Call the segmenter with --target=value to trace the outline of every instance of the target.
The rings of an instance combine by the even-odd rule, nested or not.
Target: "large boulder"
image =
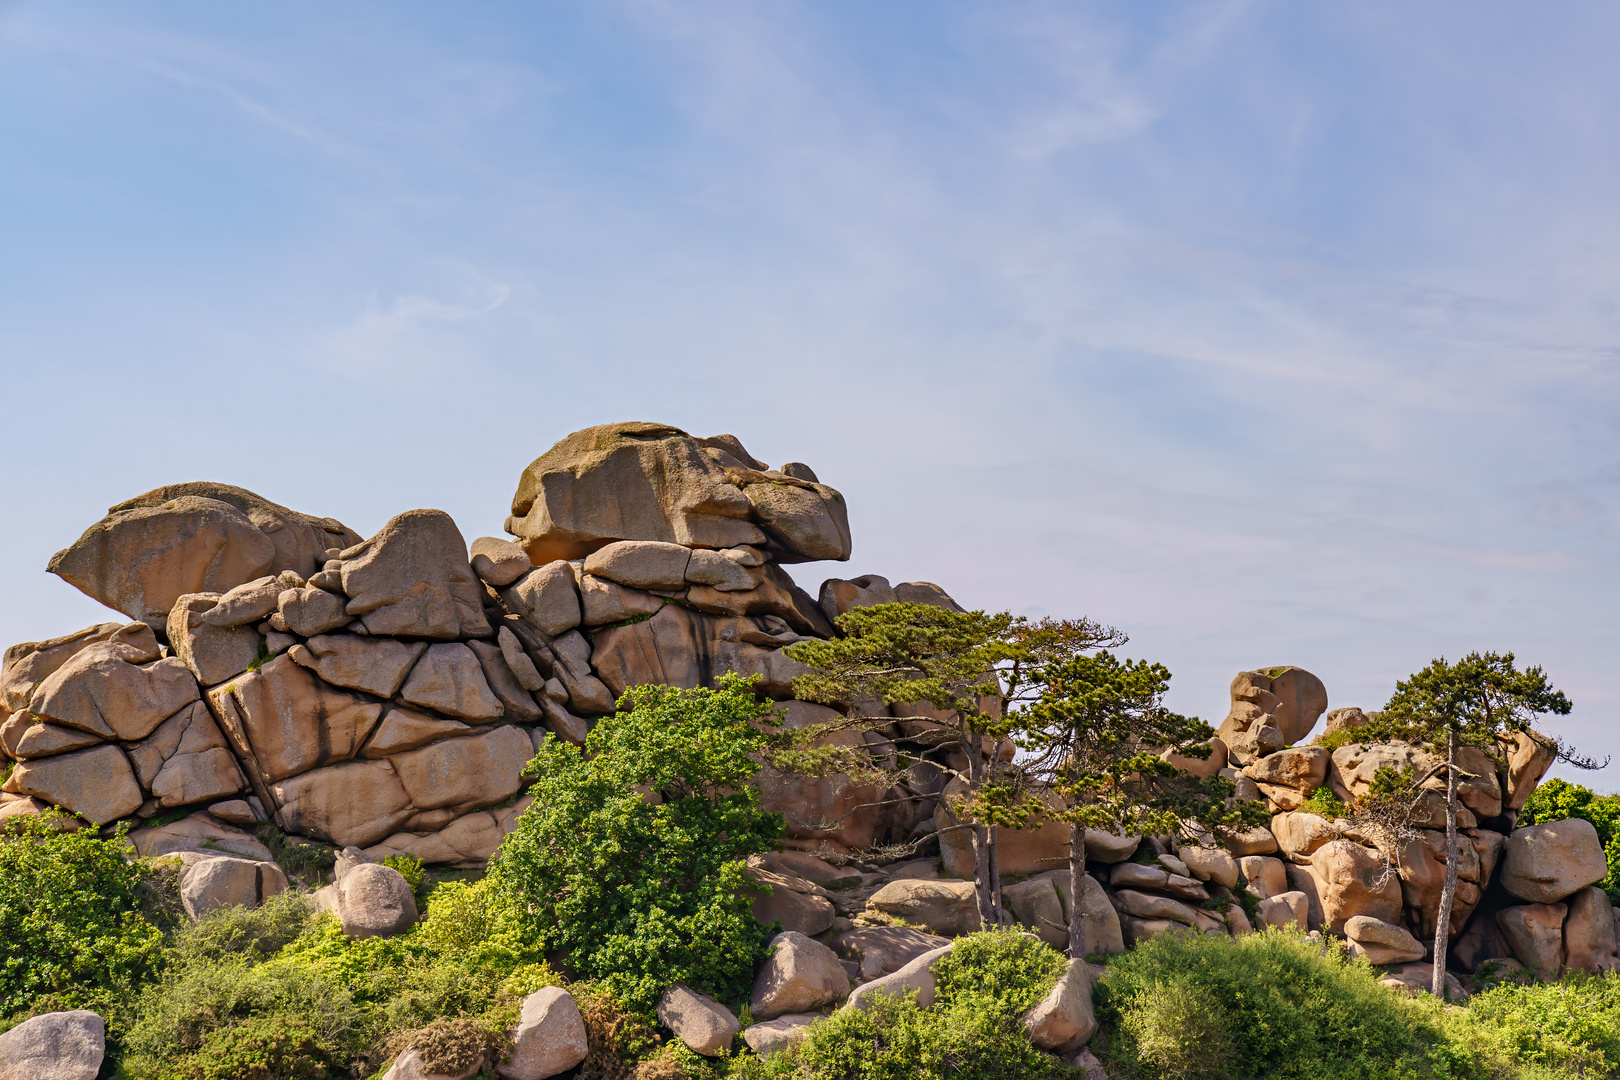
[[[765,542],[767,536],[753,520],[755,509],[745,494],[727,478],[726,467],[685,431],[662,424],[630,422],[589,427],[566,437],[524,469],[505,529],[524,543],[536,566],[557,559],[581,558],[615,540],[646,540],[717,549]]]
[[[918,956],[950,945],[948,940],[911,927],[877,926],[856,928],[838,936],[832,944],[839,955],[858,964],[861,982],[869,982],[897,971]]]
[[[1270,829],[1277,845],[1288,859],[1301,863],[1308,861],[1311,855],[1322,846],[1340,837],[1339,829],[1320,815],[1299,811],[1280,813],[1273,817]]]
[[[1527,968],[1545,980],[1556,979],[1564,966],[1565,954],[1563,926],[1569,907],[1562,903],[1549,904],[1531,904],[1504,908],[1496,914],[1497,923],[1517,959]]]
[[[198,683],[184,663],[176,658],[158,658],[155,647],[120,636],[85,647],[39,684],[30,699],[29,711],[37,716],[111,739],[136,741],[149,735],[161,722],[199,698]]]
[[[767,1020],[789,1013],[802,1013],[817,1009],[843,999],[850,991],[849,978],[837,956],[829,947],[800,933],[789,931],[775,935],[768,944],[773,953],[757,973],[750,999],[751,1012],[756,1018]]]
[[[1517,812],[1521,810],[1547,770],[1556,759],[1557,745],[1554,740],[1538,732],[1528,730],[1515,733],[1504,742],[1505,767],[1503,771],[1504,810]]]
[[[1262,792],[1289,809],[1295,808],[1318,787],[1323,786],[1330,761],[1330,752],[1325,748],[1317,746],[1297,746],[1270,754],[1250,764],[1242,771],[1256,782]]]
[[[1567,968],[1594,974],[1611,971],[1620,966],[1614,910],[1605,891],[1594,886],[1579,891],[1567,898],[1568,911],[1563,929]]]
[[[754,896],[752,911],[757,921],[764,925],[779,924],[785,930],[794,930],[809,936],[821,934],[831,927],[836,915],[833,904],[826,898],[824,890],[810,882],[793,876],[759,869],[750,869],[749,875],[765,889]]]
[[[1103,887],[1089,873],[1082,877],[1082,894],[1077,905],[1072,894],[1070,870],[1065,869],[1040,875],[1053,883],[1063,903],[1066,923],[1077,915],[1082,920],[1086,955],[1116,954],[1126,951],[1120,916]]]
[[[1538,904],[1553,903],[1605,878],[1608,872],[1603,847],[1592,824],[1578,817],[1533,825],[1515,830],[1507,840],[1500,882],[1513,896]]]
[[[385,759],[333,765],[282,780],[270,786],[268,792],[276,808],[276,819],[285,831],[312,836],[342,846],[366,847],[392,834],[417,812],[391,763]]]
[[[508,586],[530,571],[533,565],[522,546],[513,542],[491,537],[481,537],[474,540],[470,547],[470,565],[481,580],[497,588]]]
[[[0,1036],[0,1080],[94,1080],[101,1068],[105,1053],[105,1023],[99,1015],[86,1009],[42,1014],[28,1019]]]
[[[500,593],[510,612],[527,620],[549,638],[556,637],[580,625],[582,616],[581,600],[573,565],[565,560],[557,559],[531,570]]]
[[[935,966],[953,950],[949,944],[920,955],[893,973],[860,985],[850,994],[847,1007],[864,1011],[871,1008],[876,998],[880,996],[900,997],[908,992],[914,992],[917,1004],[925,1009],[934,1003],[937,986]]]
[[[1035,1046],[1050,1053],[1072,1053],[1089,1041],[1097,1027],[1093,1006],[1090,971],[1085,959],[1070,959],[1067,969],[1044,999],[1022,1017],[1027,1035]]]
[[[207,615],[220,604],[221,593],[202,593],[181,595],[171,610],[167,624],[168,639],[174,656],[184,663],[203,686],[215,685],[244,671],[258,656],[263,639],[253,625],[220,626],[207,620]]]
[[[1401,917],[1403,897],[1400,878],[1394,868],[1376,851],[1347,840],[1335,840],[1323,845],[1312,854],[1309,867],[1317,883],[1324,929],[1338,934],[1348,919],[1358,916],[1371,917],[1386,922],[1397,922]]]
[[[868,905],[877,911],[906,919],[909,924],[924,926],[937,933],[951,936],[975,932],[981,927],[976,886],[970,881],[920,880],[893,880],[868,898]]]
[[[397,869],[375,863],[361,863],[347,870],[334,885],[336,914],[344,930],[351,938],[386,937],[404,932],[417,922],[418,911],[412,889]]]
[[[741,489],[769,537],[771,554],[781,563],[823,560],[848,560],[852,547],[847,511],[843,497],[839,492],[826,485],[773,472],[756,473],[743,477],[735,473],[728,474],[742,482]]]
[[[399,692],[412,668],[428,649],[427,643],[352,634],[328,634],[316,636],[287,650],[287,655],[296,663],[314,672],[326,683],[387,698]]]
[[[1302,742],[1328,705],[1325,686],[1316,676],[1298,667],[1280,666],[1238,673],[1230,687],[1231,707],[1217,734],[1237,759],[1247,764],[1287,745]],[[1263,728],[1277,732],[1273,738],[1256,737]]]
[[[163,633],[175,600],[186,593],[223,592],[261,576],[288,569],[306,578],[320,567],[327,549],[348,547],[359,537],[333,518],[316,518],[284,508],[244,489],[205,481],[164,486],[115,506],[71,546],[52,557],[48,569],[93,598]]]
[[[1426,947],[1402,926],[1366,915],[1356,915],[1344,920],[1343,932],[1351,944],[1352,953],[1377,966],[1404,963],[1424,959]]]
[[[472,733],[474,729],[461,722],[402,707],[391,707],[365,744],[362,755],[367,758],[382,758],[427,745],[449,737]]]
[[[1043,875],[1003,887],[1002,896],[1004,906],[1020,924],[1028,928],[1048,944],[1059,949],[1067,947],[1068,927],[1062,901],[1050,876]]]
[[[432,644],[413,667],[400,692],[401,701],[473,723],[491,720],[504,715],[504,705],[491,689],[478,656],[465,644],[458,642]]]
[[[199,700],[165,721],[144,740],[130,748],[129,756],[141,786],[155,797],[162,806],[181,806],[236,794],[244,788],[244,779],[223,735],[208,708]]]
[[[259,770],[261,784],[269,784],[333,762],[353,758],[381,715],[382,704],[331,687],[285,653],[253,671],[208,692],[209,703],[241,757]]]
[[[1250,890],[1262,899],[1288,891],[1288,881],[1285,864],[1281,860],[1267,856],[1251,855],[1238,859],[1241,872]]]
[[[288,886],[285,874],[276,863],[203,852],[188,852],[180,856],[184,865],[179,878],[179,892],[185,912],[195,921],[213,910],[236,907],[257,908],[269,896],[285,892]]]
[[[5,650],[3,663],[0,667],[0,709],[26,710],[36,687],[84,648],[112,638],[122,632],[127,635],[144,631],[146,637],[152,637],[150,652],[156,656],[156,643],[150,627],[144,623],[129,624],[103,623],[81,629],[73,633],[41,641],[14,644]]]
[[[547,987],[528,995],[523,1001],[518,1025],[511,1033],[513,1045],[509,1056],[495,1068],[498,1075],[509,1080],[543,1080],[578,1066],[590,1052],[583,1019],[572,996],[562,987]]]
[[[104,744],[93,748],[18,763],[2,787],[5,792],[34,797],[79,815],[99,826],[134,813],[145,799],[125,753],[116,746]]]
[[[463,536],[449,515],[440,510],[412,510],[392,518],[376,535],[342,552],[341,572],[342,590],[349,598],[347,614],[358,617],[370,633],[445,640],[490,636],[493,632],[483,611],[483,586],[472,569]]]
[[[130,833],[130,840],[141,857],[152,857],[183,852],[202,852],[212,855],[232,855],[255,861],[267,862],[271,860],[271,851],[252,834],[223,822],[205,811],[197,811],[179,820],[160,825],[148,825]]]
[[[714,999],[677,983],[665,991],[659,1000],[656,1011],[659,1021],[692,1050],[702,1055],[713,1057],[724,1052],[741,1029],[737,1017]]]

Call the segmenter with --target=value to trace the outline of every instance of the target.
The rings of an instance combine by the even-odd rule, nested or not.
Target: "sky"
[[[631,418],[738,436],[757,458],[808,463],[849,501],[854,558],[793,568],[811,593],[828,576],[937,581],[969,607],[1100,619],[1130,633],[1125,652],[1170,666],[1172,706],[1219,724],[1237,670],[1296,663],[1324,679],[1332,706],[1375,707],[1429,659],[1494,648],[1543,667],[1576,709],[1545,726],[1589,754],[1620,756],[1620,306],[1620,6],[1595,3],[1405,3],[663,0],[497,3],[0,2],[0,400],[5,407],[0,639],[36,640],[105,619],[106,611],[43,569],[114,502],[169,482],[216,479],[369,533],[411,507],[444,508],[471,538],[499,534],[522,468],[568,432]],[[1615,769],[1574,778],[1613,791]]]

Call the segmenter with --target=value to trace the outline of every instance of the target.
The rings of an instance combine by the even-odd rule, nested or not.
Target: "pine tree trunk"
[[[1002,887],[999,863],[999,826],[989,826],[989,867],[991,887],[991,907],[994,926],[999,927],[1005,924],[1002,896]]]
[[[1085,869],[1085,827],[1071,823],[1069,840],[1070,848],[1069,866],[1071,899],[1069,907],[1068,951],[1070,959],[1083,959],[1088,947],[1085,924],[1081,907]]]
[[[1449,938],[1449,926],[1458,877],[1458,858],[1456,816],[1457,791],[1456,778],[1457,735],[1455,730],[1448,732],[1446,806],[1446,871],[1437,919],[1434,943],[1434,973],[1431,993],[1437,1000],[1446,1001],[1446,967]]]
[[[989,831],[984,825],[974,824],[971,828],[974,856],[974,872],[978,906],[982,929],[988,929],[996,925],[991,893],[991,865]],[[985,773],[982,757],[982,733],[974,731],[968,740],[970,792],[969,797],[975,797],[983,785]]]

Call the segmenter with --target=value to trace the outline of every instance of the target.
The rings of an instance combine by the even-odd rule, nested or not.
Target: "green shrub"
[[[950,955],[937,967],[936,1003],[919,1009],[913,993],[902,997],[878,996],[869,1010],[842,1009],[811,1025],[804,1042],[763,1061],[743,1058],[730,1070],[731,1076],[815,1080],[1027,1080],[1072,1075],[1058,1059],[1033,1048],[1022,1026],[1022,1015],[1049,991],[1068,962],[1038,939],[1013,931],[991,931],[958,939]]]
[[[384,857],[383,864],[399,872],[411,888],[419,904],[424,901],[429,883],[428,873],[420,858],[407,854],[395,854]]]
[[[330,1074],[313,1030],[296,1016],[273,1015],[250,1019],[239,1025],[218,1030],[206,1037],[197,1052],[181,1060],[172,1074],[176,1080],[327,1080]]]
[[[1362,1080],[1471,1075],[1468,1056],[1450,1046],[1438,1020],[1439,1007],[1427,999],[1413,1000],[1378,985],[1372,968],[1349,958],[1338,945],[1319,946],[1297,932],[1267,931],[1236,939],[1186,932],[1163,934],[1112,960],[1097,989],[1098,1015],[1108,1036],[1093,1043],[1113,1075],[1218,1080],[1265,1077],[1277,1080]]]
[[[1347,816],[1349,810],[1331,787],[1319,786],[1312,792],[1311,797],[1299,807],[1301,811],[1318,815],[1329,820]]]
[[[1542,782],[1530,795],[1517,820],[1519,826],[1570,818],[1581,818],[1593,824],[1604,847],[1609,874],[1600,884],[1614,904],[1620,904],[1620,795],[1597,795],[1590,789],[1555,778]]]
[[[767,738],[756,725],[771,711],[753,697],[748,680],[727,675],[718,690],[645,686],[632,689],[619,701],[620,712],[597,723],[588,738],[588,756],[570,745],[548,738],[535,757],[534,799],[488,873],[496,917],[518,918],[547,951],[559,950],[578,974],[601,983],[633,1008],[649,1015],[663,989],[676,980],[728,1002],[746,998],[768,931],[754,921],[744,868],[747,856],[770,849],[783,834],[782,819],[759,808],[757,792],[749,785]],[[650,789],[662,797],[656,804],[641,794]]]
[[[0,1016],[18,1011],[37,995],[53,993],[89,1007],[112,1008],[157,972],[162,944],[162,930],[142,911],[147,901],[143,890],[153,872],[148,863],[126,861],[123,833],[110,840],[98,839],[93,830],[60,831],[72,819],[54,811],[34,818],[13,818],[0,838]]]
[[[1490,1064],[1495,1076],[1534,1078],[1612,1077],[1620,1074],[1620,977],[1611,974],[1600,976],[1572,975],[1557,983],[1503,984],[1474,996],[1467,1009],[1449,1013],[1447,1026],[1460,1045],[1465,1045]]]

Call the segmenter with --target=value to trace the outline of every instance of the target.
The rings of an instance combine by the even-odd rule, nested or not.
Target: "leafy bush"
[[[412,890],[418,903],[425,901],[429,878],[428,873],[421,859],[408,854],[393,854],[384,858],[383,864],[399,872]]]
[[[1590,789],[1555,778],[1543,782],[1533,791],[1520,813],[1517,824],[1521,826],[1571,818],[1581,818],[1593,824],[1603,845],[1609,870],[1606,878],[1599,884],[1609,895],[1611,903],[1620,904],[1620,795],[1597,795]]]
[[[180,1062],[173,1075],[182,1080],[326,1080],[330,1076],[313,1030],[295,1016],[273,1015],[252,1019],[240,1025],[215,1031],[204,1040],[200,1049]]]
[[[494,894],[486,899],[498,912],[517,913],[545,950],[560,950],[580,976],[597,980],[634,1009],[650,1014],[662,990],[676,980],[728,1002],[746,997],[768,933],[753,919],[744,862],[749,855],[768,850],[783,834],[782,819],[760,809],[751,781],[767,737],[757,726],[771,711],[751,694],[749,680],[727,675],[718,690],[642,686],[626,692],[617,712],[591,730],[586,753],[552,738],[543,743],[531,767],[538,773],[532,802],[486,877]]]
[[[1022,1014],[1046,995],[1067,964],[1064,958],[1036,938],[1010,931],[992,931],[961,938],[937,969],[936,1004],[919,1009],[914,995],[877,997],[869,1011],[843,1009],[811,1025],[805,1041],[765,1060],[745,1059],[730,1070],[733,1076],[811,1080],[1026,1080],[1071,1075],[1059,1060],[1032,1047],[1022,1026]]]
[[[1319,786],[1312,793],[1310,797],[1299,807],[1300,811],[1316,814],[1330,821],[1340,817],[1348,816],[1349,810],[1332,788],[1325,786]]]
[[[146,901],[144,887],[153,873],[148,863],[127,861],[122,831],[113,840],[99,840],[93,830],[62,831],[73,819],[54,811],[34,818],[13,818],[0,838],[0,1016],[24,1008],[34,996],[53,992],[89,1007],[111,1007],[156,973],[162,945],[162,931],[143,911]]]
[[[1573,974],[1554,984],[1501,985],[1474,996],[1468,1009],[1448,1013],[1448,1027],[1460,1044],[1468,1047],[1485,1061],[1495,1076],[1543,1080],[1620,1075],[1620,977],[1611,974],[1597,977]]]
[[[1468,1056],[1451,1047],[1440,1025],[1438,1005],[1392,993],[1377,984],[1372,968],[1348,957],[1337,944],[1321,947],[1297,932],[1267,931],[1240,938],[1184,933],[1163,934],[1114,959],[1098,985],[1097,1007],[1107,1037],[1093,1044],[1113,1075],[1206,1080],[1245,1080],[1252,1077],[1307,1080],[1471,1076]]]

